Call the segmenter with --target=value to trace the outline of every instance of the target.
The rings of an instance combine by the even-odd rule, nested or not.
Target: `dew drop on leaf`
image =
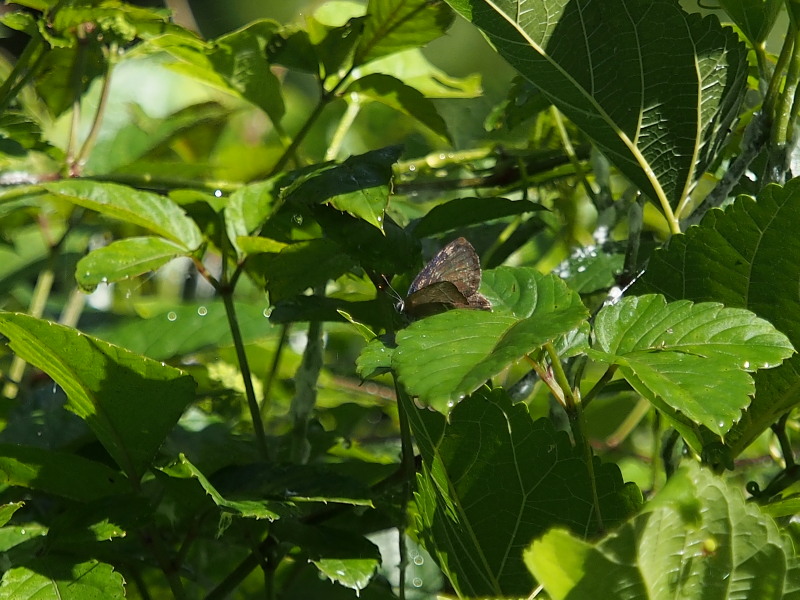
[[[208,309],[204,306],[199,306],[197,310],[198,315],[202,317],[207,315],[208,311]]]
[[[177,314],[173,311],[170,311],[167,315],[167,319],[172,322],[176,321],[178,317],[177,318]]]

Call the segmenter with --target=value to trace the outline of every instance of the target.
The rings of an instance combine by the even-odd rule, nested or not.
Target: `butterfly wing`
[[[416,319],[440,313],[453,308],[470,308],[469,299],[464,296],[452,282],[446,281],[438,281],[422,288],[408,295],[403,304],[402,310],[411,317]]]
[[[412,318],[419,318],[454,308],[471,308],[483,310],[491,310],[491,302],[478,292],[481,279],[481,271],[479,258],[473,247],[464,237],[455,239],[437,253],[416,277],[409,288],[407,297],[403,305],[403,310]]]
[[[479,257],[470,243],[465,238],[461,237],[454,240],[441,249],[420,272],[410,285],[408,292],[409,296],[424,287],[443,281],[450,281],[466,298],[476,293],[480,285],[481,277],[481,271]]]

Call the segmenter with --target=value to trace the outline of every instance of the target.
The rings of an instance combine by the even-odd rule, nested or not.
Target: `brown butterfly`
[[[415,319],[457,308],[492,310],[491,302],[484,296],[478,292],[481,280],[481,269],[478,255],[470,243],[465,238],[461,237],[452,241],[438,252],[419,273],[410,285],[406,299],[398,307],[410,317]]]

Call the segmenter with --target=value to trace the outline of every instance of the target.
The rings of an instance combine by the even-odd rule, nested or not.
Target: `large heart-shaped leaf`
[[[456,401],[475,390],[487,380],[531,352],[575,328],[589,315],[578,295],[567,287],[562,280],[553,275],[543,275],[531,268],[501,267],[484,273],[482,290],[493,303],[493,312],[470,310],[454,310],[418,321],[397,334],[397,347],[392,356],[392,365],[409,393],[419,397],[422,402],[444,411]]]
[[[422,471],[418,476],[417,506],[424,541],[430,552],[437,556],[440,564],[461,597],[523,597],[531,591],[533,583],[522,562],[522,550],[532,539],[554,525],[562,525],[583,536],[597,531],[598,523],[592,492],[592,479],[584,450],[571,446],[567,433],[556,431],[548,419],[533,420],[524,404],[513,405],[501,389],[488,393],[478,392],[456,406],[446,423],[443,415],[408,405],[410,422],[423,459]],[[616,465],[595,463],[593,468],[595,488],[604,527],[614,526],[636,509],[642,497],[636,486],[626,486]]]
[[[448,0],[449,4],[486,34],[499,53],[592,139],[604,154],[649,197],[658,201],[669,218],[680,199],[686,195],[697,176],[705,170],[725,136],[744,94],[747,71],[746,50],[732,30],[722,28],[716,19],[685,13],[674,0],[541,0]]]
[[[668,304],[662,295],[623,298],[618,304],[605,307],[597,316],[594,333],[595,341],[590,356],[597,360],[618,365],[622,374],[637,390],[665,412],[693,446],[699,450],[697,441],[687,430],[679,414],[721,436],[727,432],[749,402],[755,385],[748,372],[776,366],[794,352],[790,341],[770,324],[747,310],[724,307],[716,303],[694,304],[688,301],[677,301]]]
[[[759,195],[757,202],[750,198],[741,197],[724,211],[714,209],[706,215],[699,226],[690,228],[684,235],[674,236],[667,247],[654,253],[644,276],[634,287],[634,291],[662,293],[670,300],[682,299],[720,302],[730,307],[746,308],[768,321],[787,336],[796,347],[800,347],[800,298],[797,291],[800,278],[800,263],[789,258],[800,254],[800,241],[796,234],[800,226],[800,180],[795,179],[783,186],[769,185]],[[726,442],[736,456],[781,415],[796,405],[800,386],[800,356],[796,355],[778,368],[756,373],[756,396],[743,417],[726,436]]]

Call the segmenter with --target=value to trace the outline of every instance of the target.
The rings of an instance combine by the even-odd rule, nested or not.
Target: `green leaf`
[[[212,41],[213,49],[210,54],[210,61],[216,71],[223,76],[232,89],[236,90],[242,97],[262,109],[274,123],[279,123],[285,113],[285,109],[279,81],[272,71],[266,57],[266,45],[279,27],[278,22],[262,19],[250,23],[246,26]]]
[[[15,512],[24,506],[25,502],[13,502],[11,503],[7,503],[0,505],[0,527],[5,526],[13,516]]]
[[[366,62],[407,49],[420,47],[444,34],[453,22],[454,15],[443,1],[417,0],[370,0],[367,7],[367,17],[362,34],[355,52],[354,64],[359,65]]]
[[[723,437],[749,402],[754,389],[753,381],[747,372],[776,366],[794,352],[789,340],[768,323],[747,310],[723,307],[719,304],[678,301],[667,304],[663,296],[651,295],[638,297],[628,297],[601,310],[595,321],[593,350],[589,355],[596,360],[619,365],[621,373],[632,385],[674,421],[678,412]],[[684,433],[683,423],[676,422],[676,426]],[[696,440],[687,440],[697,449]]]
[[[689,464],[672,477],[647,510],[595,544],[588,543],[572,533],[556,529],[537,539],[525,553],[525,562],[551,598],[577,600],[640,598],[655,600],[680,598],[684,600],[746,598],[763,600],[795,598],[800,584],[800,565],[788,537],[782,534],[774,522],[760,511],[757,505],[745,502],[741,492],[694,464]]]
[[[152,118],[135,105],[129,108],[130,115],[128,123],[116,131],[114,135],[99,139],[93,148],[85,167],[85,172],[95,174],[144,172],[152,176],[162,172],[174,177],[177,167],[174,162],[168,163],[164,160],[163,153],[169,150],[180,138],[208,123],[221,122],[229,118],[230,110],[213,102],[204,102],[182,108],[162,118]],[[158,73],[163,81],[174,76],[172,72],[161,68],[163,64],[152,60],[148,67]],[[188,165],[184,163],[179,167],[191,174],[195,169],[198,175],[208,176],[208,167],[201,165]]]
[[[652,199],[675,207],[710,163],[735,117],[745,90],[747,71],[746,50],[731,29],[722,29],[716,20],[685,13],[674,0],[588,0],[566,3],[561,0],[546,0],[532,3],[521,0],[447,0],[454,9],[482,30],[500,54],[596,143],[603,154]]]
[[[529,594],[534,584],[522,560],[522,551],[533,538],[555,525],[566,526],[583,536],[597,530],[589,471],[583,450],[572,447],[566,432],[557,432],[547,418],[533,421],[525,404],[512,405],[501,389],[489,393],[476,393],[456,406],[445,424],[445,416],[409,405],[411,425],[423,459],[416,498],[424,545],[434,555],[460,597],[521,597]],[[639,491],[624,485],[618,466],[593,459],[595,483],[604,525],[611,528],[630,514],[640,500]]]
[[[108,245],[92,251],[78,262],[76,269],[76,280],[81,287],[87,290],[93,290],[98,284],[118,281],[137,276],[149,271],[154,271],[176,257],[185,255],[186,251],[184,247],[162,238],[147,236],[149,237],[132,237],[115,241]]]
[[[434,104],[419,91],[396,78],[386,74],[372,74],[360,78],[350,83],[342,94],[346,97],[352,95],[356,97],[358,102],[375,101],[390,107],[417,120],[446,141],[452,143],[445,121],[438,113]]]
[[[352,589],[361,590],[365,588],[372,578],[381,561],[380,551],[372,542],[352,531],[320,526],[310,527],[293,520],[287,519],[275,524],[273,531],[281,540],[297,545],[322,574],[331,581]]]
[[[785,258],[800,255],[800,242],[795,234],[800,226],[800,180],[792,180],[783,187],[771,185],[763,189],[756,202],[752,198],[740,197],[724,211],[713,210],[706,214],[699,226],[690,228],[685,234],[672,237],[666,248],[656,251],[650,259],[647,271],[632,290],[639,292],[663,293],[668,300],[682,299],[720,302],[730,307],[746,308],[771,323],[788,337],[795,347],[800,347],[800,306],[797,302],[797,282],[800,278],[800,263]],[[797,404],[800,390],[800,356],[796,355],[779,367],[756,374],[756,394],[752,404],[725,438],[735,457],[781,415]]]
[[[376,338],[368,343],[360,352],[356,364],[357,368],[357,372],[362,378],[366,379],[380,373],[388,372],[391,370],[393,349],[387,346],[384,339]]]
[[[450,231],[496,219],[523,214],[535,211],[547,210],[541,205],[525,200],[512,200],[500,197],[466,197],[455,199],[436,206],[429,211],[417,222],[413,229],[415,235],[420,238],[428,237],[434,234]]]
[[[364,482],[345,474],[340,474],[338,469],[330,465],[312,465],[294,464],[282,465],[258,463],[231,466],[214,473],[214,483],[220,493],[239,497],[270,498],[284,502],[301,503],[337,503],[358,506],[373,507],[372,493]]]
[[[130,483],[113,470],[104,464],[73,454],[68,454],[45,449],[15,444],[0,444],[0,478],[3,484],[23,487],[42,491],[51,494],[84,502],[115,495],[120,495],[131,491]]]
[[[557,267],[555,272],[567,282],[570,288],[581,294],[587,294],[609,288],[615,284],[616,278],[623,270],[625,257],[624,253],[610,251],[604,247],[592,246],[575,250],[570,257]]]
[[[186,406],[194,397],[194,380],[182,371],[132,353],[70,328],[18,313],[0,313],[0,332],[9,339],[12,350],[19,356],[48,374],[66,393],[68,400],[66,407],[85,421],[108,452],[132,481],[138,481]]]
[[[124,579],[111,565],[94,560],[81,563],[77,563],[69,558],[55,555],[48,555],[47,557],[34,559],[28,562],[25,567],[12,568],[4,573],[0,587],[0,600],[85,600],[89,599],[122,600],[125,596]]]
[[[324,27],[312,17],[305,20],[310,27],[314,25],[326,31],[324,37],[316,43],[317,54],[323,67],[323,77],[334,76],[350,67],[349,60],[352,56],[355,47],[360,39],[360,35],[363,30],[365,17],[359,17],[350,19],[341,26],[328,29]]]
[[[418,47],[389,55],[371,62],[359,68],[358,72],[363,75],[375,73],[380,73],[393,76],[407,85],[419,91],[427,98],[472,98],[479,97],[482,92],[480,74],[474,73],[462,78],[449,75],[432,64]]]
[[[764,42],[772,29],[783,4],[780,0],[720,0],[720,4],[733,21],[742,31],[753,46],[757,46]]]
[[[397,146],[391,146],[360,155],[352,156],[340,164],[325,163],[299,177],[283,191],[283,196],[287,202],[302,202],[313,204],[328,202],[334,208],[366,221],[383,232],[383,215],[388,202],[392,172],[392,166],[398,159],[402,149]]]
[[[291,28],[287,28],[277,33],[270,39],[266,49],[268,59],[270,63],[282,65],[288,68],[312,74],[318,76],[320,70],[318,53],[310,38],[308,31]]]
[[[43,184],[43,188],[56,197],[126,222],[138,225],[179,244],[189,251],[195,251],[204,240],[197,226],[178,205],[166,197],[117,184],[75,179]]]
[[[481,290],[493,303],[493,312],[473,310],[453,310],[418,321],[397,334],[397,347],[392,356],[392,364],[408,392],[439,411],[447,411],[454,402],[475,390],[504,369],[540,347],[577,327],[589,315],[578,295],[567,288],[560,279],[552,275],[543,275],[531,268],[501,267],[484,273]]]
[[[215,300],[174,306],[143,318],[130,317],[118,324],[101,327],[91,332],[95,336],[156,360],[164,360],[189,354],[215,345],[224,347],[232,343],[229,323],[222,301]],[[266,301],[249,303],[237,300],[235,308],[244,343],[248,344],[272,334],[273,330],[266,317]]]
[[[186,470],[192,477],[197,479],[200,484],[216,505],[227,511],[246,518],[265,519],[272,521],[279,519],[281,515],[276,511],[282,508],[285,510],[286,506],[273,501],[261,499],[243,499],[229,500],[223,497],[200,470],[191,463],[182,453],[179,458],[181,464],[184,468],[179,471]],[[176,476],[179,470],[174,466],[166,471],[172,476]]]
[[[276,179],[270,179],[243,186],[232,193],[224,210],[226,231],[229,239],[241,256],[243,251],[239,246],[239,238],[256,232],[273,213],[275,209]]]
[[[250,267],[262,273],[267,280],[267,289],[272,304],[300,293],[309,288],[314,288],[340,276],[354,266],[355,262],[348,254],[344,253],[337,243],[328,239],[318,239],[287,245],[279,254],[262,254],[254,256],[250,259]]]

